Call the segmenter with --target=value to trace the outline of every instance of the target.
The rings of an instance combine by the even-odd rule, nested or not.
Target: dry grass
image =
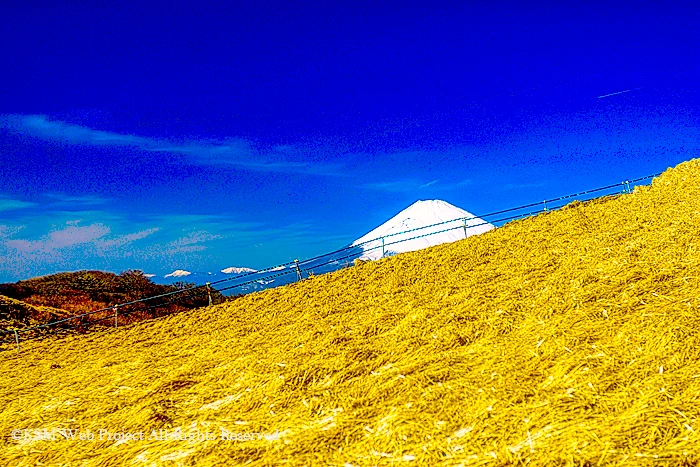
[[[288,286],[246,296],[231,303],[142,323],[127,328],[27,346],[20,358],[6,351],[0,363],[0,431],[6,437],[0,446],[1,465],[127,466],[336,465],[609,465],[696,464],[700,459],[700,293],[700,161],[686,162],[630,195],[586,203],[514,223],[478,237],[362,265]],[[140,431],[180,427],[186,430],[278,433],[268,439],[249,441],[63,441],[11,440],[8,435],[13,428]]]

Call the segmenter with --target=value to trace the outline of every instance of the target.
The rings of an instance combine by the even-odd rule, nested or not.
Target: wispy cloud
[[[109,200],[105,198],[93,195],[81,195],[77,196],[60,193],[44,193],[43,196],[51,207],[71,207],[84,208],[90,206],[97,206],[107,204]]]
[[[625,90],[606,94],[597,96],[599,99],[609,97],[626,93],[642,89],[641,87],[637,87],[639,88],[629,89]]]
[[[94,129],[57,120],[52,120],[43,115],[0,115],[0,128],[49,141],[70,145],[78,145],[98,147],[116,147],[131,148],[135,150],[154,153],[167,153],[186,157],[191,163],[199,165],[226,165],[252,171],[265,172],[303,173],[316,175],[341,176],[343,167],[339,164],[313,163],[300,160],[290,160],[288,145],[267,150],[258,150],[248,141],[241,139],[216,140],[173,141],[168,139],[147,137],[130,134],[121,134]]]
[[[55,120],[49,120],[45,115],[5,115],[0,118],[0,127],[48,140],[76,144],[101,145],[140,146],[155,142],[146,138],[130,135],[123,135],[92,129]]]
[[[188,253],[192,252],[203,251],[207,248],[204,244],[213,240],[220,239],[224,237],[223,235],[217,235],[201,230],[190,232],[186,235],[177,239],[167,243],[164,247],[164,253],[171,256],[183,253]]]
[[[96,246],[103,250],[107,250],[124,246],[131,243],[145,238],[159,231],[161,228],[155,227],[128,234],[106,239],[101,239],[95,242]]]
[[[428,189],[435,192],[442,191],[447,191],[461,188],[472,184],[471,180],[465,180],[457,182],[444,182],[440,180],[432,180],[427,182],[423,181],[418,181],[414,179],[399,180],[368,183],[358,186],[364,189],[399,193],[416,192]]]
[[[5,197],[0,197],[0,212],[7,211],[20,210],[28,208],[35,206],[35,203],[18,200]]]
[[[525,189],[538,188],[545,187],[547,184],[543,182],[538,182],[536,183],[508,183],[497,185],[501,188],[505,190],[516,190]]]
[[[222,238],[222,235],[215,235],[210,233],[206,231],[193,231],[187,235],[169,243],[169,245],[178,246],[184,246],[202,243],[216,239]]]
[[[165,231],[183,233],[185,238],[195,241],[208,241],[214,239],[206,236],[211,232],[216,232],[217,237],[241,233],[249,233],[253,234],[264,229],[265,225],[260,222],[242,221],[227,215],[195,214],[172,214],[151,217],[148,222],[161,227]]]

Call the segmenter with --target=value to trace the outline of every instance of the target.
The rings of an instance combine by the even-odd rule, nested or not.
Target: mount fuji
[[[439,244],[457,241],[466,237],[483,233],[495,228],[493,225],[475,216],[467,211],[441,200],[421,200],[416,202],[396,215],[380,226],[353,242],[351,246],[358,246],[364,250],[359,259],[374,260],[400,253],[422,249]],[[418,229],[411,232],[399,233],[414,229]],[[382,248],[382,236],[385,240]]]

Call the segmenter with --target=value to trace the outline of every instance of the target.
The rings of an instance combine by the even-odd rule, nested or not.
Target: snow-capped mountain
[[[359,259],[377,259],[399,253],[418,250],[439,244],[457,241],[469,236],[483,233],[495,228],[493,225],[475,216],[467,211],[441,200],[421,200],[413,204],[396,215],[380,226],[353,242],[351,246],[357,246],[365,250]],[[414,229],[420,229],[407,233],[398,233]],[[434,224],[441,224],[426,228],[420,228]],[[384,237],[384,247],[382,248],[382,237]],[[462,219],[466,219],[466,228]],[[423,236],[419,238],[412,237]]]
[[[170,273],[165,275],[164,278],[175,277],[184,277],[188,276],[192,274],[191,272],[184,270],[178,269]]]
[[[233,267],[233,266],[221,270],[221,273],[228,274],[239,274],[257,272],[257,270],[245,267]]]

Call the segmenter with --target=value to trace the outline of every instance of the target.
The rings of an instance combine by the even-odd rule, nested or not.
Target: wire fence
[[[273,284],[279,286],[302,280],[307,276],[330,272],[350,265],[352,260],[360,258],[384,257],[395,253],[390,246],[462,229],[465,237],[470,236],[470,230],[491,225],[498,226],[511,221],[559,209],[574,199],[585,201],[607,196],[618,196],[632,191],[633,187],[646,182],[661,174],[657,173],[615,184],[493,212],[477,216],[457,218],[433,224],[388,234],[359,243],[355,243],[333,251],[300,261],[294,260],[261,270],[248,272],[231,277],[132,301],[111,305],[103,308],[45,323],[18,329],[0,330],[0,344],[14,343],[19,354],[21,342],[40,339],[49,334],[49,328],[53,328],[62,333],[85,329],[89,326],[118,327],[120,316],[124,324],[124,318],[135,313],[146,313],[150,310],[167,309],[186,298],[207,305],[212,305],[212,292],[243,290],[252,286],[258,290]],[[87,319],[100,313],[104,316],[94,319]],[[13,347],[6,345],[0,348],[8,349]]]

